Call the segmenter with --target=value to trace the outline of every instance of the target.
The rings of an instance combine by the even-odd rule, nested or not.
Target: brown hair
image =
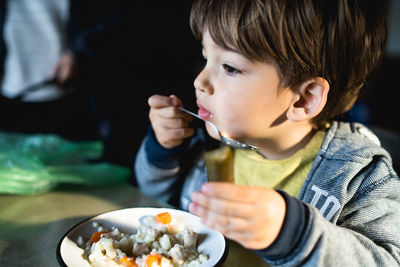
[[[360,93],[378,67],[382,59],[386,42],[388,27],[388,1],[364,0],[198,0],[193,4],[190,19],[191,29],[196,38],[201,40],[204,28],[208,29],[213,40],[220,46],[226,49],[238,52],[251,60],[276,62],[279,68],[282,86],[295,86],[308,79],[315,77],[325,78],[330,84],[330,89],[326,106],[323,110],[313,121],[316,126],[320,126],[331,120],[336,116],[343,113],[351,108]]]

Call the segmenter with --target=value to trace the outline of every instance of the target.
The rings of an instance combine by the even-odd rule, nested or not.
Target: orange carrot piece
[[[160,255],[158,254],[149,254],[147,257],[145,263],[146,261],[146,267],[152,267],[153,263],[156,262],[157,262],[158,265],[161,265],[161,261],[162,259]]]
[[[90,243],[92,244],[99,241],[101,239],[101,235],[107,232],[101,231],[94,233],[91,237]]]
[[[138,267],[138,266],[135,261],[135,258],[133,257],[123,257],[120,259],[121,263],[123,263],[125,266],[130,267]]]
[[[164,213],[160,213],[156,215],[156,222],[164,224],[168,224],[171,223],[172,219],[171,215],[167,212],[162,212]]]

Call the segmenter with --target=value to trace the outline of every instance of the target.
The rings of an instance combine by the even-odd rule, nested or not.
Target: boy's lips
[[[202,119],[207,120],[211,119],[212,117],[212,113],[207,110],[202,106],[199,104],[197,104],[199,108],[198,110],[198,114]]]

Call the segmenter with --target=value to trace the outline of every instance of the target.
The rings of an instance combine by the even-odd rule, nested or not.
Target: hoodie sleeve
[[[333,222],[326,220],[317,208],[305,203],[308,215],[305,224],[299,229],[302,233],[295,246],[289,251],[281,247],[279,257],[272,258],[265,254],[264,259],[272,266],[400,266],[400,180],[392,171],[381,177],[380,167],[375,165],[366,172],[371,177],[380,177],[380,179],[366,179],[349,201],[344,205],[337,220]],[[292,235],[295,242],[296,235]]]
[[[172,149],[167,149],[161,146],[156,139],[151,125],[147,135],[144,139],[137,153],[134,165],[134,170],[139,188],[147,195],[169,203],[178,202],[183,183],[188,171],[193,167],[197,158],[202,153],[207,142],[203,130],[199,129],[195,129],[195,135],[189,138],[185,139],[181,145]]]
[[[155,138],[153,130],[150,125],[147,136],[144,139],[140,147],[136,156],[134,168],[135,174],[140,190],[147,195],[158,199],[165,202],[169,202],[176,193],[176,185],[178,181],[180,168],[179,163],[179,154],[183,148],[179,147],[172,149],[167,149],[161,146]]]

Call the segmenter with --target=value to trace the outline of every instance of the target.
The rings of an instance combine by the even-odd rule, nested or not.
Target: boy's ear
[[[326,79],[320,77],[316,77],[306,81],[297,87],[292,103],[287,112],[287,118],[291,121],[297,122],[298,121],[308,120],[316,116],[321,112],[325,105],[327,100],[327,96],[330,88],[329,84]]]

